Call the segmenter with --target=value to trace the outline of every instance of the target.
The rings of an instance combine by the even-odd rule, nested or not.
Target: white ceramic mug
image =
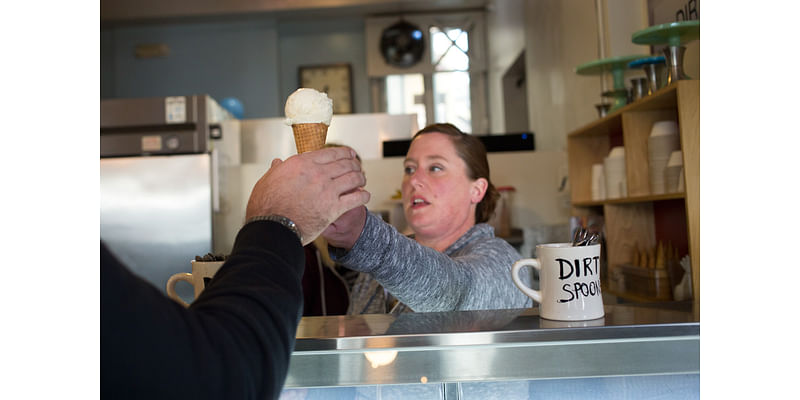
[[[185,302],[176,292],[175,287],[178,281],[183,281],[187,282],[193,286],[195,299],[197,299],[204,289],[206,284],[206,279],[210,280],[224,263],[224,261],[199,261],[191,260],[192,273],[178,273],[171,276],[168,281],[166,289],[169,297],[188,307],[189,303]]]
[[[569,243],[555,243],[536,246],[538,259],[522,259],[514,263],[512,270],[512,278],[516,286],[524,293],[540,305],[540,316],[547,319],[563,321],[576,321],[597,319],[604,316],[601,288],[600,269],[600,244],[588,246],[573,246]],[[524,284],[519,277],[519,270],[526,266],[531,266],[539,271],[540,291],[534,290]]]
[[[571,321],[561,321],[545,319],[544,318],[540,319],[540,327],[553,329],[554,328],[565,328],[586,327],[590,327],[605,326],[605,317],[600,318],[591,320]]]

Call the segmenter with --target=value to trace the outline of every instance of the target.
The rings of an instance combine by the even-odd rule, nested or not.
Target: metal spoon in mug
[[[579,245],[585,246],[589,246],[593,244],[598,238],[598,234],[596,233],[592,233],[580,244]]]
[[[577,244],[581,238],[583,228],[578,227],[574,232],[573,237],[571,243],[572,247],[577,246]]]
[[[598,233],[590,233],[584,228],[580,228],[576,230],[576,231],[573,237],[572,246],[588,246],[594,243],[598,238]]]
[[[586,239],[587,232],[585,228],[581,227],[577,228],[573,236],[572,242],[572,246],[580,246],[582,242]]]

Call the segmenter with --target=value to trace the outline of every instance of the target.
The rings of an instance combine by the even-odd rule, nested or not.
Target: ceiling
[[[356,16],[372,16],[406,14],[425,12],[439,12],[453,10],[484,9],[491,0],[222,0],[100,0],[101,25],[136,24],[193,20],[239,18],[248,18],[266,16],[297,19],[327,17]]]

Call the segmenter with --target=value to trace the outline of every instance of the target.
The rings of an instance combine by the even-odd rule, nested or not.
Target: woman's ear
[[[470,190],[470,200],[474,205],[481,202],[488,188],[488,183],[487,179],[483,178],[477,178],[472,184]]]

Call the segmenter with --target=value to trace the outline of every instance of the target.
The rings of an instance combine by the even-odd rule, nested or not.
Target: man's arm
[[[247,206],[246,218],[257,221],[246,224],[239,232],[231,255],[199,298],[187,309],[167,298],[157,289],[131,273],[101,244],[101,395],[110,398],[145,398],[149,399],[202,398],[220,399],[277,398],[284,382],[302,304],[301,278],[304,265],[303,245],[311,241],[345,211],[364,204],[369,200],[369,193],[359,190],[366,182],[353,150],[348,148],[330,148],[291,157],[285,161],[274,160],[270,169],[255,185]],[[280,222],[263,220],[277,216]]]
[[[190,398],[194,399],[277,398],[285,379],[297,325],[302,311],[302,292],[300,287],[304,258],[302,247],[296,235],[276,222],[258,221],[243,227],[236,239],[233,252],[207,288],[188,310],[164,296],[158,290],[129,272],[105,248],[101,247],[101,308],[114,310],[113,314],[101,313],[101,398]]]

